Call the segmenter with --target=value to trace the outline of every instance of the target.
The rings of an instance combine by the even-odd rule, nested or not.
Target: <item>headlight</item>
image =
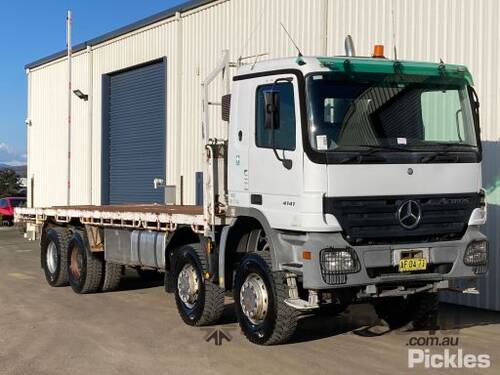
[[[354,250],[349,248],[345,249],[337,249],[329,248],[327,249],[323,249],[320,253],[320,262],[322,275],[325,282],[329,284],[342,284],[346,282],[346,274],[359,272],[360,268],[360,263]]]
[[[475,241],[469,244],[466,250],[464,257],[464,264],[468,266],[484,266],[488,264],[488,255],[489,251],[488,247],[488,243],[485,239],[480,241]]]

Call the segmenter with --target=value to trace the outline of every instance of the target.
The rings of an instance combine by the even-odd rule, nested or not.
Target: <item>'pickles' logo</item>
[[[455,369],[466,368],[470,369],[475,368],[489,368],[491,365],[490,355],[486,354],[478,354],[464,353],[462,349],[458,347],[459,343],[459,339],[457,336],[453,337],[423,336],[411,337],[408,341],[407,346],[413,347],[408,349],[408,367],[413,368],[422,367],[428,369],[448,368]],[[438,352],[431,352],[431,348],[437,348],[439,347],[450,347]],[[415,348],[415,346],[424,346],[428,348]]]
[[[465,354],[462,349],[459,349],[455,352],[450,351],[450,349],[444,349],[443,353],[431,353],[429,349],[408,349],[408,368],[414,368],[418,366],[422,366],[427,369],[432,368],[432,369],[443,368],[489,368],[491,365],[490,356],[487,354],[471,354],[469,353]]]

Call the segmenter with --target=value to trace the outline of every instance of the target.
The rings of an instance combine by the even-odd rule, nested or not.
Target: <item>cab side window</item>
[[[9,205],[8,204],[7,200],[5,199],[0,199],[0,208],[8,208]]]
[[[265,101],[264,96],[266,92],[278,92],[280,100],[279,107],[279,128],[274,130],[274,143],[276,149],[288,150],[293,151],[296,147],[296,125],[295,108],[293,84],[288,82],[262,86],[257,88],[256,110],[256,146],[262,148],[273,148],[273,141],[272,136],[273,130],[266,128],[265,119]]]

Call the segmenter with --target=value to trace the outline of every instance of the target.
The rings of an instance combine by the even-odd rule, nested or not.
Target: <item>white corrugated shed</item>
[[[73,87],[90,94],[90,100],[85,102],[73,96],[72,187],[71,204],[101,203],[101,106],[102,75],[163,57],[167,58],[167,184],[180,186],[180,177],[184,177],[184,203],[193,205],[195,198],[195,171],[202,171],[201,110],[201,82],[215,66],[223,49],[229,49],[232,62],[241,56],[268,53],[270,58],[297,54],[280,26],[280,21],[286,26],[306,55],[330,55],[343,54],[343,41],[346,34],[353,35],[358,55],[370,55],[374,43],[385,43],[387,56],[391,57],[394,39],[398,48],[398,58],[466,64],[473,74],[481,102],[482,136],[484,143],[484,184],[489,194],[489,222],[485,229],[491,241],[491,271],[488,280],[482,283],[480,296],[460,298],[460,302],[500,310],[500,292],[496,270],[500,270],[500,258],[496,254],[500,221],[500,169],[497,162],[500,158],[498,120],[500,104],[498,64],[500,60],[500,32],[499,27],[500,5],[497,0],[223,0],[211,1],[206,0],[170,13],[165,17],[96,42],[76,53],[73,62]],[[34,191],[29,190],[29,197],[37,207],[66,204],[66,121],[67,63],[62,56],[52,61],[46,61],[30,67],[28,116],[31,122],[28,133],[28,176],[34,180]],[[225,133],[224,125],[220,124],[217,131],[220,137]],[[89,125],[89,104],[92,112],[92,133]],[[213,89],[213,99],[223,92]],[[89,138],[92,134],[92,155],[90,155]],[[92,176],[87,172],[92,161]]]

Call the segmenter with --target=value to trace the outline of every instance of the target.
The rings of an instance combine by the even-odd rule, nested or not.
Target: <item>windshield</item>
[[[448,147],[465,150],[478,147],[469,95],[465,83],[434,80],[382,81],[340,80],[331,74],[316,74],[308,77],[307,82],[309,129],[308,129],[310,145],[315,150],[320,152],[335,151],[359,147],[394,146],[398,149],[405,148],[419,150]]]

